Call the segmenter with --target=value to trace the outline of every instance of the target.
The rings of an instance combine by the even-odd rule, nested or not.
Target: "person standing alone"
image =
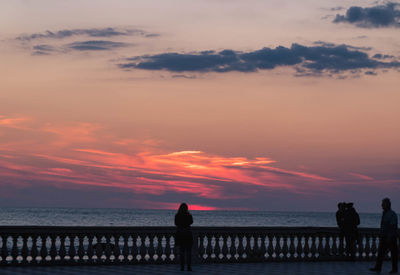
[[[182,203],[179,208],[177,213],[175,216],[175,224],[177,228],[176,232],[176,236],[175,240],[176,246],[179,246],[180,256],[180,260],[181,270],[184,271],[185,262],[186,258],[187,267],[188,271],[192,271],[191,266],[191,251],[193,244],[193,235],[191,229],[191,224],[193,224],[193,216],[189,213],[187,203]]]
[[[382,206],[383,212],[381,220],[380,235],[378,253],[377,259],[375,267],[369,270],[374,271],[380,272],[382,267],[383,260],[387,251],[390,250],[392,263],[392,269],[389,273],[393,274],[398,272],[398,243],[397,245],[398,221],[397,215],[391,208],[391,202],[389,198],[382,199]]]

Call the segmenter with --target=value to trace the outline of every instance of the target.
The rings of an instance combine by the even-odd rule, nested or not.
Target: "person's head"
[[[391,202],[389,198],[384,198],[382,201],[382,208],[385,212],[386,211],[391,209]]]
[[[352,209],[354,204],[355,203],[347,203],[346,206],[347,209]]]
[[[185,203],[181,203],[180,207],[179,205],[178,213],[188,213],[188,205]]]
[[[344,202],[340,202],[339,204],[338,202],[338,209],[342,211],[345,209],[345,203]]]

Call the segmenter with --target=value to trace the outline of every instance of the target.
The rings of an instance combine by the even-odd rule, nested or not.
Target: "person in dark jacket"
[[[389,273],[393,274],[398,272],[398,235],[398,219],[397,215],[391,208],[391,202],[389,198],[382,199],[382,206],[383,212],[381,220],[379,246],[377,259],[375,267],[369,270],[374,271],[380,272],[382,267],[383,260],[387,251],[390,250],[392,262],[392,269]]]
[[[343,216],[343,229],[346,242],[346,254],[349,259],[353,260],[355,259],[356,243],[356,242],[358,238],[358,230],[357,226],[360,224],[360,220],[359,215],[356,211],[353,206],[353,203],[347,203],[345,206],[345,210]]]
[[[191,272],[191,252],[193,244],[193,237],[191,229],[191,224],[193,224],[193,219],[191,215],[188,210],[188,206],[186,203],[182,203],[179,208],[177,213],[175,216],[175,224],[177,228],[176,231],[175,244],[179,247],[180,255],[180,260],[181,270],[184,271],[185,262],[186,258],[187,268]]]
[[[344,215],[346,204],[347,203],[341,202],[339,203],[338,204],[338,209],[336,213],[336,219],[338,227],[340,230],[341,235],[345,234],[344,233],[343,230],[344,219]]]

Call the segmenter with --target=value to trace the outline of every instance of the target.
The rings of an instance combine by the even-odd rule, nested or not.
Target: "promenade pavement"
[[[0,267],[0,274],[3,275],[65,275],[165,275],[182,274],[231,275],[243,274],[246,275],[258,275],[262,274],[275,275],[348,275],[377,274],[367,270],[375,264],[371,262],[298,262],[284,263],[257,263],[235,264],[208,264],[194,265],[192,272],[187,271],[181,272],[178,265],[138,265],[116,266],[67,266],[45,267]],[[386,274],[390,271],[391,265],[389,262],[385,262],[381,274]]]

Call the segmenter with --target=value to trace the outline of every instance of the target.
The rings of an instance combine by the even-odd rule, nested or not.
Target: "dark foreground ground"
[[[292,263],[260,263],[238,264],[210,264],[194,265],[192,272],[187,271],[181,272],[178,265],[140,265],[118,266],[71,266],[49,267],[0,267],[0,275],[18,275],[22,274],[37,275],[158,275],[183,274],[230,275],[240,274],[251,275],[267,274],[270,275],[282,275],[286,274],[291,275],[295,274],[304,275],[343,275],[352,274],[356,275],[365,274],[377,274],[368,270],[375,263],[367,262],[296,262]],[[388,274],[391,268],[390,262],[385,262],[381,274]]]

